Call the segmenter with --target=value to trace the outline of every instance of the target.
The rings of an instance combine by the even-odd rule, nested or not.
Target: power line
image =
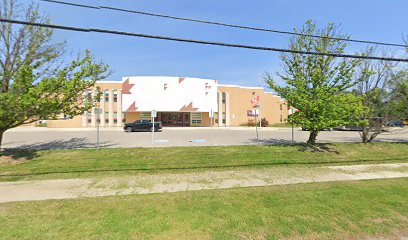
[[[220,22],[216,22],[203,20],[187,18],[173,16],[140,11],[118,8],[107,6],[96,6],[80,4],[54,0],[40,0],[40,1],[59,4],[78,7],[101,10],[104,9],[137,14],[170,19],[185,21],[207,24],[215,25],[234,28],[244,29],[257,31],[277,33],[280,34],[293,35],[310,37],[314,38],[329,39],[343,41],[380,45],[386,46],[401,47],[407,48],[408,45],[393,43],[380,42],[376,41],[362,40],[343,38],[331,37],[322,36],[310,34],[305,34],[294,32],[261,28],[248,26],[229,24]]]
[[[105,29],[83,28],[68,26],[50,24],[29,22],[25,21],[15,20],[0,18],[0,22],[41,27],[48,28],[80,32],[97,33],[111,34],[153,39],[158,39],[172,41],[193,43],[200,44],[230,47],[247,49],[267,51],[290,53],[293,53],[309,55],[315,55],[335,57],[345,58],[362,59],[379,60],[383,61],[404,62],[408,62],[408,59],[398,58],[381,57],[373,56],[367,56],[344,54],[329,53],[315,52],[294,50],[277,48],[235,44],[231,43],[216,42],[199,40],[179,38],[164,36],[151,35],[145,34],[128,32],[109,30]]]

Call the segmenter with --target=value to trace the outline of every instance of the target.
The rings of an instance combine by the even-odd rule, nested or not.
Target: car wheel
[[[132,127],[127,127],[126,129],[126,133],[127,132],[129,133],[133,131]]]

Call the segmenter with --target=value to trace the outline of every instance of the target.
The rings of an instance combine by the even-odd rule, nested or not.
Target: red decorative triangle
[[[193,102],[190,103],[190,104],[186,106],[185,104],[179,111],[184,112],[195,112],[199,109],[197,108],[193,108]]]
[[[185,80],[185,78],[179,78],[179,84]]]
[[[133,102],[126,111],[127,112],[137,112],[135,111],[139,108],[136,107],[135,102]]]
[[[130,84],[129,82],[129,78],[123,83],[122,88],[122,93],[125,94],[133,94],[130,92],[131,88],[136,84]]]

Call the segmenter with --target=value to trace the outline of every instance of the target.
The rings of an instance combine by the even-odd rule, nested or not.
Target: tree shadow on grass
[[[333,144],[329,143],[318,143],[314,145],[312,145],[302,142],[296,142],[296,141],[292,144],[291,140],[279,139],[274,138],[270,138],[268,139],[259,139],[260,144],[265,145],[276,145],[285,146],[289,147],[294,146],[298,147],[298,150],[302,152],[327,152],[339,154],[339,152],[334,148]],[[251,138],[253,139],[249,139],[249,144],[254,144],[258,143],[258,140],[255,138]]]
[[[267,145],[290,145],[291,143],[291,141],[289,140],[273,138],[270,138],[266,139],[259,139],[259,142],[260,144]],[[250,144],[257,144],[258,142],[258,140],[255,138],[251,138],[245,143]]]
[[[34,144],[27,144],[12,148],[7,148],[0,152],[0,157],[6,157],[10,158],[14,160],[20,159],[31,160],[38,157],[38,151],[44,150],[67,149],[95,148],[97,147],[97,143],[90,142],[85,138],[72,138],[69,140],[59,140],[47,142],[43,142]],[[99,146],[102,148],[111,147],[115,145],[107,141],[103,141],[105,142],[100,142]]]
[[[340,154],[334,147],[333,144],[329,143],[318,143],[314,145],[304,143],[300,145],[299,151],[306,152],[319,152],[326,153],[324,152]]]

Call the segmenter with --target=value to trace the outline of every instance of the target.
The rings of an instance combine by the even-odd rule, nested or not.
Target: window
[[[202,113],[191,113],[191,121],[192,125],[201,125],[202,123]]]
[[[280,117],[280,122],[283,122],[283,118],[281,114]]]
[[[141,112],[140,117],[141,120],[151,120],[151,112]]]
[[[125,115],[125,113],[122,113],[122,122],[126,122]]]
[[[86,100],[88,101],[92,101],[92,92],[91,91],[87,91],[86,94]]]
[[[218,123],[218,112],[215,112],[214,115],[215,123],[219,124]]]
[[[117,102],[117,98],[118,96],[117,91],[114,91],[114,97],[113,95],[114,99],[115,104]]]
[[[91,123],[92,120],[91,119],[92,115],[90,113],[86,113],[87,122],[90,123]]]
[[[282,112],[283,106],[282,105],[284,104],[280,104],[280,109]]]
[[[109,92],[108,91],[104,91],[105,101],[105,102],[109,102]]]
[[[105,123],[109,123],[109,112],[105,112]]]
[[[222,114],[222,123],[225,124],[226,122],[226,114],[224,111]]]
[[[117,123],[117,112],[114,112],[113,116],[114,120],[114,123]]]
[[[222,92],[222,103],[225,104],[226,102],[226,93],[224,92]]]

